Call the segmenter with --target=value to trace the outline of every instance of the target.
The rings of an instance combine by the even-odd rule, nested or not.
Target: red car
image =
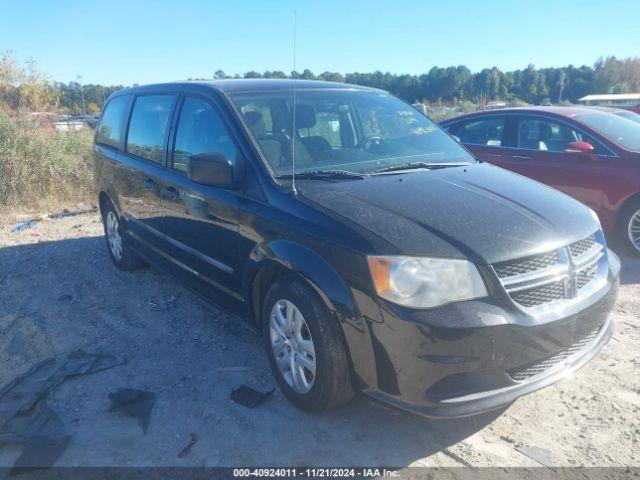
[[[475,113],[442,122],[443,127],[460,140],[477,158],[539,181],[569,194],[592,208],[598,215],[605,230],[611,235],[617,235],[635,254],[640,255],[640,123],[610,112],[586,107],[527,107]]]

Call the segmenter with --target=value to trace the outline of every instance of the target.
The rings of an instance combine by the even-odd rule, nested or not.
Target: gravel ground
[[[150,268],[132,273],[117,272],[108,258],[97,213],[41,221],[20,233],[10,233],[10,219],[0,220],[0,386],[42,360],[78,349],[125,356],[128,364],[66,381],[53,392],[50,402],[75,437],[56,465],[69,466],[220,466],[273,465],[500,466],[640,466],[640,261],[623,257],[623,284],[614,315],[616,331],[612,340],[594,360],[569,379],[521,399],[502,412],[454,421],[433,421],[410,415],[361,397],[337,411],[319,415],[304,414],[290,405],[279,390],[254,410],[231,402],[230,391],[243,383],[263,391],[275,387],[258,335],[239,320],[222,313],[177,284],[168,276]],[[158,395],[146,435],[135,420],[110,413],[108,394],[120,388],[146,389]],[[22,447],[8,446],[0,450],[0,466],[11,466]],[[199,440],[182,459],[177,455],[189,442],[191,433]]]

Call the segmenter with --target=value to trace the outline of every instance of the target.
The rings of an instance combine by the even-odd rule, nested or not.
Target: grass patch
[[[52,208],[72,202],[95,200],[95,186],[93,170],[92,149],[93,132],[89,130],[73,132],[50,132],[34,121],[12,117],[0,110],[0,210],[16,210],[29,211],[46,208]]]

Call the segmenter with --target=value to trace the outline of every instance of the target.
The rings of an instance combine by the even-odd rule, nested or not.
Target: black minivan
[[[320,411],[343,404],[358,391],[418,414],[437,417],[459,417],[499,408],[532,391],[555,382],[589,361],[612,336],[610,315],[618,290],[620,261],[608,248],[595,213],[559,191],[474,159],[459,143],[417,110],[382,90],[336,83],[263,79],[160,84],[121,90],[110,97],[97,128],[94,146],[100,205],[110,256],[117,267],[126,271],[150,263],[168,271],[193,290],[260,327],[274,375],[289,401],[307,411]]]

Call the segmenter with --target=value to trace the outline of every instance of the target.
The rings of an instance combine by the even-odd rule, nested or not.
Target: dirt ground
[[[243,383],[264,391],[276,386],[257,334],[236,319],[220,312],[152,267],[133,273],[118,272],[110,263],[97,213],[41,221],[18,233],[9,232],[13,219],[0,219],[0,386],[5,384],[40,361],[79,349],[125,356],[128,363],[109,370],[68,380],[53,392],[50,402],[74,436],[57,466],[254,466],[277,465],[306,466],[374,465],[385,466],[640,466],[640,260],[623,257],[622,290],[614,313],[615,331],[613,339],[591,363],[560,383],[523,398],[504,411],[478,417],[452,421],[432,421],[401,412],[361,397],[337,411],[319,415],[304,414],[290,405],[279,390],[254,410],[230,401],[230,391]],[[157,399],[146,435],[135,420],[110,413],[108,394],[120,388],[145,389],[156,393]],[[22,447],[8,445],[0,450],[0,466],[12,466]],[[191,433],[199,440],[182,459],[177,455],[189,442]]]

